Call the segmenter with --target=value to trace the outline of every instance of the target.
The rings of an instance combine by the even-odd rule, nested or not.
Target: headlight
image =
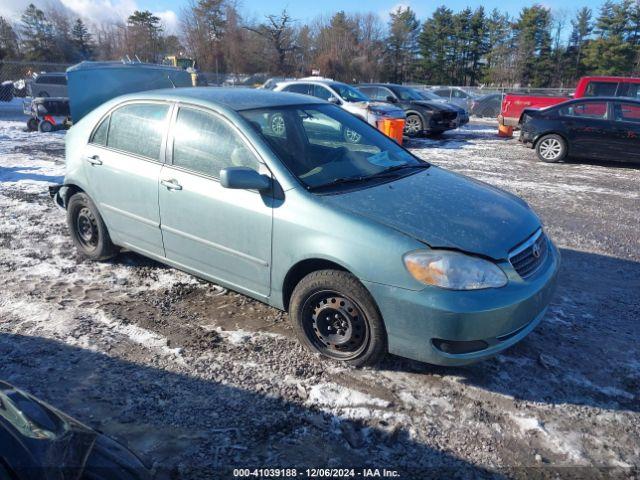
[[[503,287],[507,282],[507,277],[497,265],[492,262],[453,251],[439,250],[420,250],[406,254],[403,260],[408,271],[415,279],[425,284],[456,290],[471,290]]]

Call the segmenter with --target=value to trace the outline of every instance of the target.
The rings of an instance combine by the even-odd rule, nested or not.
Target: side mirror
[[[272,183],[270,178],[257,172],[257,171],[248,167],[228,167],[220,170],[220,183],[224,188],[235,189],[256,190],[261,191],[268,190],[271,186]]]
[[[328,99],[329,103],[330,103],[338,105],[340,104],[340,100],[336,97],[334,96],[332,96]]]
[[[397,101],[396,97],[390,95],[386,97],[386,102],[393,103],[397,103]]]

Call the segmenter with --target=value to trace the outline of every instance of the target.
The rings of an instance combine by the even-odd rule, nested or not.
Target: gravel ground
[[[15,105],[0,105],[0,323],[0,378],[21,387],[91,426],[126,442],[163,478],[229,478],[231,467],[341,467],[366,466],[398,470],[404,478],[637,478],[640,461],[640,249],[640,167],[573,160],[555,165],[537,163],[533,152],[512,140],[497,139],[494,125],[478,122],[437,139],[415,140],[407,145],[418,155],[434,163],[516,193],[526,199],[539,214],[564,257],[558,292],[543,323],[522,342],[493,359],[464,368],[439,368],[389,356],[377,369],[353,369],[322,360],[302,349],[294,339],[284,313],[128,252],[107,263],[88,263],[77,256],[66,232],[64,213],[53,206],[46,193],[46,185],[60,181],[64,171],[64,133],[27,133]]]

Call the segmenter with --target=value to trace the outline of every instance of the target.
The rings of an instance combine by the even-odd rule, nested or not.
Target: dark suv
[[[356,87],[371,99],[394,104],[404,110],[406,115],[405,126],[405,134],[412,136],[439,134],[447,130],[458,128],[458,110],[439,102],[426,100],[416,90],[409,87],[393,84],[361,84]]]

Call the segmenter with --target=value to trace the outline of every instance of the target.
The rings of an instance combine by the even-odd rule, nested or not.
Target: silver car
[[[524,338],[540,322],[553,293],[560,254],[544,232],[538,218],[525,202],[509,193],[447,171],[419,159],[374,128],[339,107],[308,96],[247,89],[177,88],[139,93],[113,99],[82,118],[67,134],[65,184],[51,188],[57,203],[66,209],[71,236],[82,255],[97,260],[110,258],[121,246],[288,311],[293,327],[302,343],[323,355],[355,365],[373,364],[388,352],[422,361],[455,366],[491,356]],[[360,143],[348,143],[340,132],[347,128],[360,135]],[[275,132],[272,128],[274,117],[284,122]]]
[[[49,73],[41,73],[36,75],[35,78],[27,83],[27,93],[32,97],[67,97],[67,80],[65,72],[51,72]]]
[[[385,103],[372,100],[357,89],[347,84],[327,79],[304,79],[279,83],[273,91],[279,91],[310,95],[337,105],[377,128],[379,121],[387,118],[398,119],[405,119],[405,114],[403,110]],[[345,132],[345,139],[352,143],[357,143],[361,138],[348,128]]]

